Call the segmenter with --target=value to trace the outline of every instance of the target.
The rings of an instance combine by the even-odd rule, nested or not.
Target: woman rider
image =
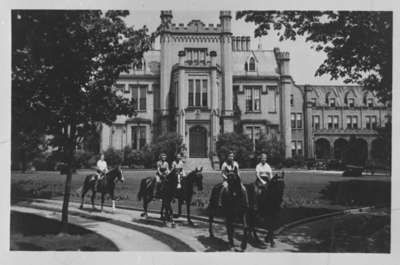
[[[248,198],[247,194],[246,189],[241,180],[239,171],[239,167],[238,163],[234,160],[234,154],[231,150],[228,155],[227,160],[222,164],[221,171],[222,176],[223,180],[222,184],[223,184],[219,194],[218,204],[221,208],[222,204],[222,197],[224,192],[229,190],[228,189],[228,175],[234,173],[238,176],[240,181],[242,194],[242,197],[244,201],[246,207],[248,207]]]
[[[169,173],[169,165],[167,161],[166,162],[167,157],[165,153],[161,153],[160,155],[160,159],[157,163],[157,170],[155,178],[155,187],[153,190],[153,197],[155,197],[158,192],[160,188],[160,184]]]
[[[271,180],[272,176],[272,171],[270,166],[268,165],[267,160],[267,156],[266,152],[261,154],[260,162],[256,167],[256,179],[255,183],[254,202],[254,209],[257,210],[258,208],[258,202],[257,197],[260,193],[261,195],[262,188],[266,187],[266,184]]]
[[[177,188],[180,189],[181,187],[181,179],[186,175],[184,170],[183,167],[183,163],[182,159],[181,154],[178,153],[175,158],[175,159],[172,163],[171,170],[176,169],[178,174],[178,181]]]

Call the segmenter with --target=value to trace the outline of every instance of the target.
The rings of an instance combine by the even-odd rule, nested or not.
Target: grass
[[[281,224],[307,217],[326,213],[331,211],[374,204],[390,206],[390,177],[381,176],[356,178],[343,178],[339,175],[318,173],[314,172],[306,173],[305,172],[285,173],[285,189],[283,207],[281,214]],[[22,174],[17,172],[12,172],[12,199],[16,200],[19,196],[38,198],[46,198],[61,199],[63,195],[65,176],[55,172],[39,172]],[[155,173],[151,171],[124,171],[125,183],[118,183],[116,189],[117,205],[142,208],[142,203],[136,199],[140,180],[145,177],[151,176]],[[205,215],[212,187],[221,181],[220,173],[203,173],[203,192],[196,191],[192,204],[192,214]],[[71,201],[80,201],[79,189],[89,171],[79,171],[72,177],[72,188]],[[246,183],[254,182],[255,177],[253,172],[242,172],[242,179]],[[159,210],[161,206],[159,202],[150,203],[150,209]],[[89,193],[85,201],[89,204]],[[95,202],[99,205],[99,196]]]
[[[78,250],[83,251],[118,251],[118,248],[109,240],[95,233],[77,226],[69,225],[68,234],[59,234],[60,226],[60,222],[31,214],[15,212],[11,212],[10,229],[11,233],[10,238],[10,250],[37,251],[45,250],[48,251],[74,251]]]

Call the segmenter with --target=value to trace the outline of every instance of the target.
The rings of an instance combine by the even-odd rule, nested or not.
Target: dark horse
[[[175,197],[178,199],[178,213],[175,218],[181,217],[180,216],[182,212],[182,204],[186,202],[186,206],[187,220],[189,224],[190,225],[194,225],[192,221],[191,222],[190,210],[192,199],[194,192],[194,187],[195,185],[198,191],[202,191],[203,187],[203,181],[202,168],[199,169],[197,168],[192,171],[184,178],[181,181],[182,188],[177,190]]]
[[[120,167],[116,167],[105,174],[104,178],[98,180],[96,186],[96,174],[92,174],[85,177],[81,195],[81,202],[80,209],[84,208],[83,207],[85,194],[90,190],[92,191],[91,201],[92,203],[92,208],[95,209],[94,200],[97,191],[101,193],[101,211],[103,210],[103,206],[106,194],[110,195],[112,202],[112,210],[115,211],[115,198],[114,193],[115,185],[117,181],[123,182],[124,178]]]
[[[227,176],[228,178],[228,184],[229,186],[228,191],[223,193],[222,198],[222,213],[224,217],[228,236],[229,245],[232,250],[237,250],[234,245],[234,222],[236,219],[240,220],[243,226],[244,239],[242,241],[240,250],[242,251],[246,248],[248,229],[246,217],[248,211],[248,207],[244,205],[242,192],[240,179],[238,175],[234,173],[232,173]],[[219,208],[218,203],[220,191],[222,187],[222,184],[218,184],[212,188],[208,211],[209,209],[209,231],[210,237],[214,237],[212,223],[215,216]]]
[[[247,184],[245,185],[249,198],[249,210],[247,214],[247,222],[249,226],[249,235],[253,235],[256,243],[261,247],[265,247],[264,243],[259,238],[255,229],[259,219],[261,220],[261,224],[268,232],[264,242],[270,243],[271,247],[275,246],[274,239],[274,230],[278,227],[279,215],[283,199],[284,185],[284,171],[280,174],[275,174],[271,180],[263,187],[261,187],[261,192],[255,197],[254,195],[256,183]],[[257,200],[257,209],[254,208],[255,199]]]
[[[173,200],[177,190],[178,176],[177,171],[178,170],[174,169],[166,176],[165,180],[162,181],[161,186],[159,193],[159,197],[162,201],[162,205],[161,212],[165,211],[165,215],[162,215],[164,221],[170,221],[174,226],[173,212],[171,204]],[[143,204],[144,212],[140,215],[143,217],[147,217],[147,208],[148,204],[153,198],[153,190],[155,187],[155,179],[152,177],[148,177],[143,179],[142,179],[137,197],[139,200],[143,199]]]

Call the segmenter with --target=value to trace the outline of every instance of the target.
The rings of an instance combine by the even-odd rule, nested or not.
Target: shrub
[[[253,145],[251,139],[247,136],[242,134],[234,133],[226,133],[219,136],[216,145],[217,152],[220,162],[223,163],[226,159],[230,151],[234,151],[236,161],[239,163],[240,167],[247,167],[252,166],[253,162],[254,154],[252,150]]]
[[[183,143],[183,138],[176,133],[169,132],[162,135],[156,138],[154,142],[150,145],[144,147],[143,152],[145,153],[143,156],[143,161],[148,167],[150,163],[154,166],[159,157],[162,152],[166,153],[168,163],[171,163],[177,153],[182,153],[187,149]]]
[[[110,167],[115,167],[113,166],[121,165],[123,161],[123,155],[122,151],[113,149],[114,148],[108,148],[104,153],[105,159]]]
[[[139,165],[142,166],[144,165],[144,152],[141,150],[134,150],[130,147],[128,146],[124,148],[124,159],[123,164],[128,166],[132,168],[139,166]]]
[[[260,140],[257,141],[255,149],[257,157],[258,158],[262,153],[266,153],[268,158],[268,163],[275,166],[283,162],[285,147],[283,142],[279,140],[277,136],[273,134],[272,138],[267,135],[262,135],[260,139]]]
[[[75,152],[75,162],[76,168],[91,168],[95,166],[96,162],[96,157],[94,153],[89,151],[79,150]]]

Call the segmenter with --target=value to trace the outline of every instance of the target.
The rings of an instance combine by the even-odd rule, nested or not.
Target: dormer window
[[[329,98],[328,103],[329,106],[331,107],[335,107],[336,103],[336,102],[335,98]]]
[[[252,56],[249,61],[249,71],[255,71],[255,60]]]
[[[367,106],[369,107],[373,107],[373,98],[367,98]]]
[[[246,73],[248,70],[248,63],[246,61],[244,66]]]
[[[347,101],[347,106],[350,107],[354,107],[354,98],[348,98]]]

